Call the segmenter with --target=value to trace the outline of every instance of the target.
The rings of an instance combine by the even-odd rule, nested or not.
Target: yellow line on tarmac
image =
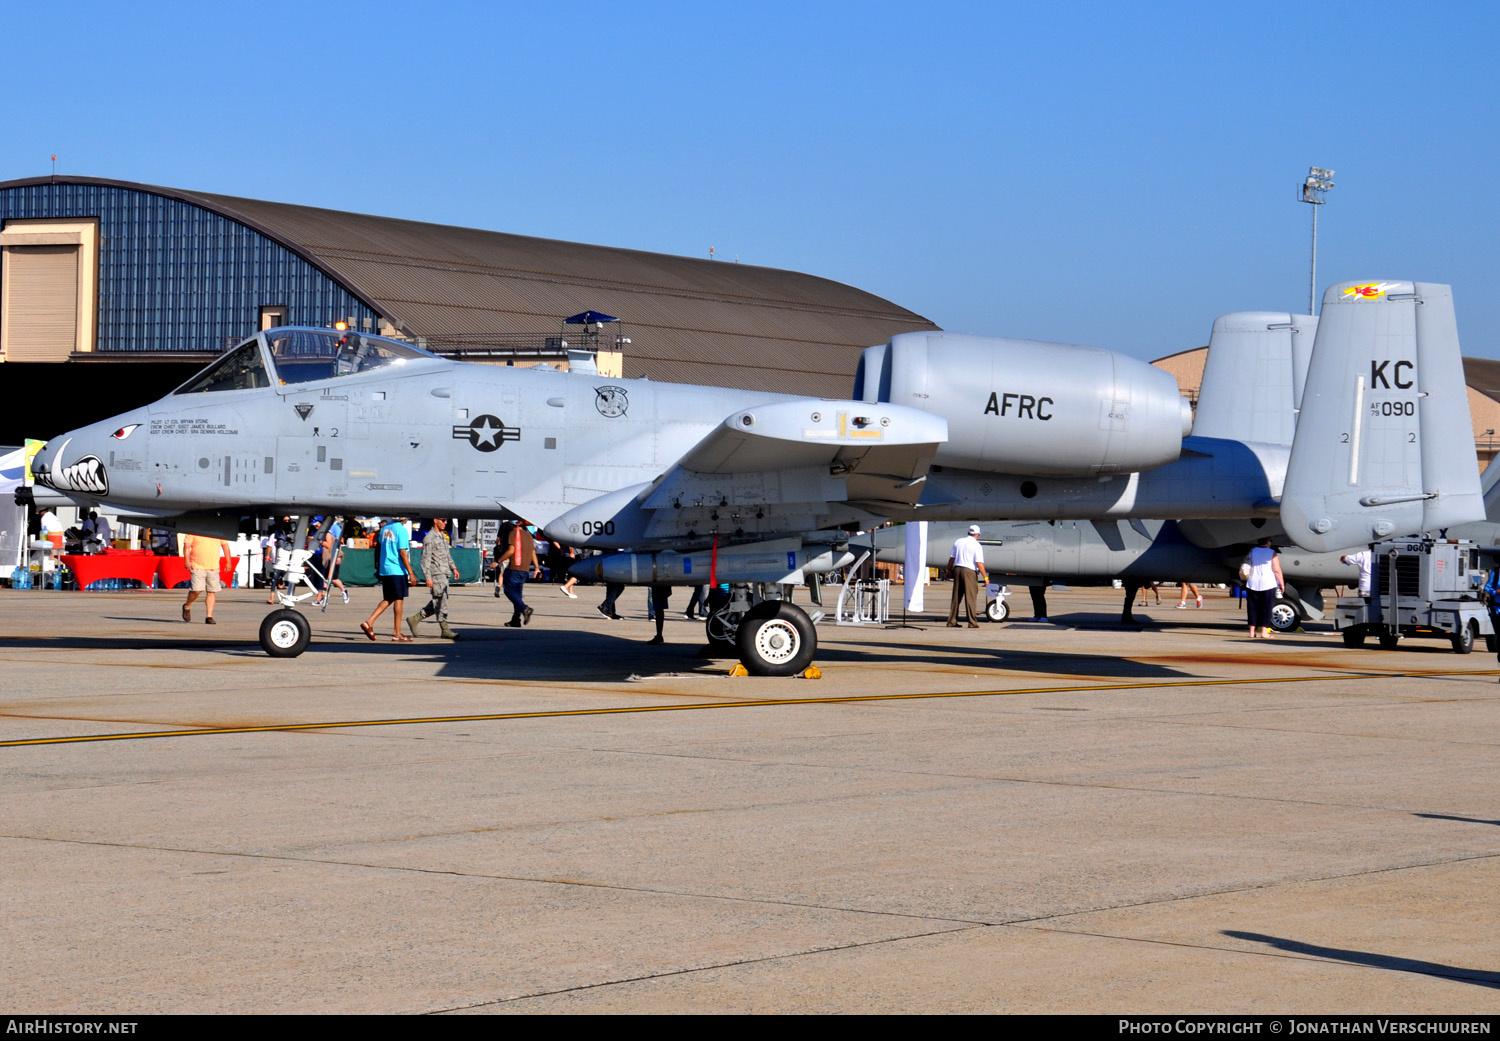
[[[388,726],[485,721],[500,721],[641,713],[677,712],[760,707],[856,703],[930,699],[971,698],[1053,693],[1126,691],[1130,690],[1314,682],[1339,680],[1428,678],[1457,675],[1495,675],[1497,670],[1437,670],[1429,671],[1381,673],[1361,672],[1250,678],[1182,680],[1072,686],[1056,686],[995,690],[842,696],[612,707],[485,714],[317,722],[226,727],[209,727],[174,730],[70,736],[0,741],[0,748],[11,747],[236,734],[309,731],[359,727]]]

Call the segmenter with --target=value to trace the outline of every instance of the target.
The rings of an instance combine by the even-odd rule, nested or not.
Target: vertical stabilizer
[[[1492,460],[1490,465],[1484,470],[1481,476],[1481,487],[1487,520],[1494,522],[1500,520],[1500,468]]]
[[[1339,284],[1326,291],[1280,508],[1283,526],[1294,542],[1310,551],[1325,552],[1483,519],[1484,513],[1476,464],[1470,447],[1473,437],[1450,286],[1387,280]]]
[[[1317,325],[1314,316],[1269,312],[1243,312],[1220,316],[1214,323],[1192,431],[1195,436],[1290,446],[1296,427],[1298,401],[1302,392]]]

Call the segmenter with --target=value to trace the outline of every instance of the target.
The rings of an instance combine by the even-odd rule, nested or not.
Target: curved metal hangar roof
[[[157,195],[202,207],[273,239],[316,266],[387,321],[439,349],[525,335],[557,335],[560,318],[590,309],[618,317],[632,342],[624,351],[624,375],[666,380],[740,386],[752,389],[845,396],[850,392],[860,350],[900,332],[938,328],[926,318],[857,288],[798,272],[552,240],[101,179],[55,177],[0,183],[0,189],[58,183],[109,186]]]

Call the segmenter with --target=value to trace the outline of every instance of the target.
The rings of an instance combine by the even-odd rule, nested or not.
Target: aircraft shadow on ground
[[[499,624],[454,624],[464,635],[456,644],[435,640],[435,626],[424,625],[424,637],[414,644],[391,642],[388,628],[379,629],[380,640],[372,645],[353,629],[358,620],[341,616],[335,623],[313,614],[313,639],[306,654],[419,654],[442,663],[441,677],[608,681],[672,674],[723,675],[735,663],[733,656],[704,657],[701,625],[686,627],[679,621],[668,622],[665,645],[654,646],[637,637],[624,638],[605,632],[548,629],[540,624],[513,631]],[[820,626],[820,647],[814,663],[865,664],[898,663],[927,665],[935,669],[979,669],[999,675],[1016,671],[1126,680],[1188,677],[1186,672],[1117,656],[1016,650],[1005,642],[1005,625],[985,625],[990,644],[956,647],[945,642],[941,630],[920,641],[910,637],[873,641],[859,647],[837,646],[838,627]],[[76,634],[7,638],[9,646],[59,650],[125,652],[164,649],[189,652],[263,656],[259,644],[243,639],[242,629],[206,631],[200,617],[190,625],[151,616],[111,615],[108,623],[161,626],[159,634],[104,635]]]
[[[993,672],[1043,672],[1092,678],[1105,677],[1124,680],[1143,679],[1187,679],[1194,674],[1149,662],[1141,662],[1119,656],[1022,650],[995,644],[960,650],[942,645],[939,638],[930,643],[889,640],[856,648],[830,646],[825,635],[816,660],[823,663],[898,663],[928,665],[936,668],[981,669]]]
[[[1500,989],[1500,973],[1466,968],[1370,952],[1324,947],[1283,938],[1234,930],[1224,930],[1222,935],[1238,939],[1265,944],[1285,952],[1365,966],[1438,977],[1492,989]]]
[[[1470,823],[1493,826],[1500,826],[1500,820],[1491,820],[1450,815],[1429,813],[1417,813],[1413,816],[1426,819],[1451,821],[1465,823]]]
[[[337,626],[313,617],[313,638],[306,655],[418,655],[442,664],[438,676],[449,678],[613,682],[667,675],[726,675],[736,660],[733,656],[703,656],[702,627],[668,623],[665,645],[651,645],[641,638],[570,629],[548,629],[540,623],[515,631],[498,624],[468,625],[455,622],[463,638],[453,643],[437,639],[434,625],[424,625],[424,636],[414,643],[392,643],[388,627],[379,629],[379,641],[372,644],[353,628],[359,620],[341,617]],[[881,639],[858,646],[837,645],[837,627],[820,626],[820,645],[814,664],[907,664],[942,669],[973,670],[998,676],[1016,672],[1124,681],[1191,678],[1195,673],[1113,655],[1019,650],[1004,643],[1004,626],[992,626],[993,643],[959,647],[947,644],[939,631],[925,640]],[[200,618],[190,625],[165,621],[160,617],[110,616],[108,622],[160,625],[160,633],[125,635],[60,634],[46,637],[13,637],[6,640],[8,646],[65,651],[149,652],[159,650],[264,657],[257,641],[244,639],[242,628],[206,630]]]
[[[485,648],[480,654],[445,654],[442,677],[529,678],[565,680],[615,680],[673,674],[725,675],[738,659],[730,654],[706,655],[701,626],[667,625],[664,645],[653,646],[638,638],[622,638],[609,633],[554,630],[533,626],[517,631],[500,627],[464,634],[463,648]],[[1106,677],[1124,680],[1186,678],[1189,674],[1172,668],[1106,655],[1020,651],[997,645],[954,647],[936,633],[930,640],[916,641],[890,630],[890,638],[852,646],[838,646],[836,627],[819,627],[820,644],[814,664],[914,664],[935,669],[976,670],[999,676],[1012,672],[1040,672],[1090,678]]]

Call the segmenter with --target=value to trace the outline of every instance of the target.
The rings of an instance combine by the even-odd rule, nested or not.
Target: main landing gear
[[[803,673],[811,664],[817,645],[814,619],[787,599],[767,595],[764,587],[735,583],[727,596],[717,590],[710,594],[705,628],[710,648],[722,654],[737,656],[749,674],[765,676],[791,676]]]

